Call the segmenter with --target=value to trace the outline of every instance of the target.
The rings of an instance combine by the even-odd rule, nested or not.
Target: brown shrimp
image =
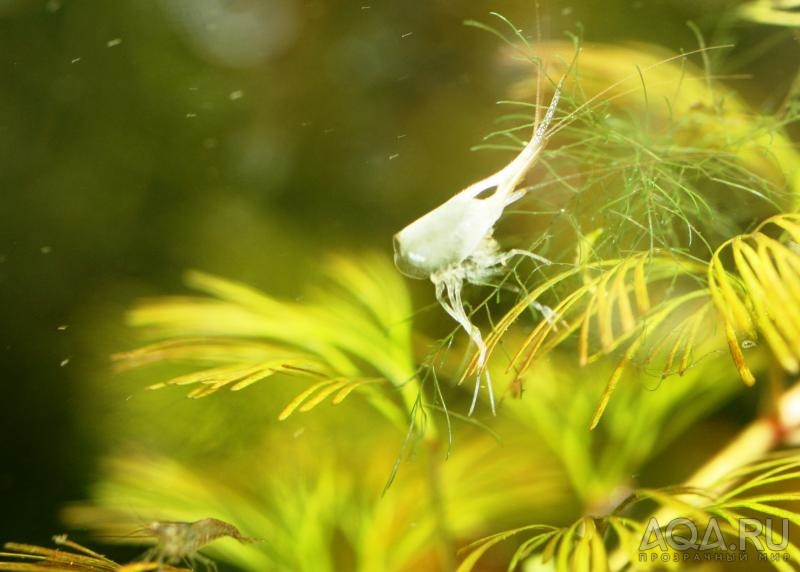
[[[191,566],[195,561],[201,563],[206,570],[216,570],[216,564],[211,560],[199,554],[199,550],[214,540],[224,537],[231,537],[243,543],[255,542],[258,540],[244,536],[234,525],[215,518],[207,518],[192,522],[172,521],[153,521],[144,529],[145,533],[156,538],[158,542],[157,546],[145,553],[144,558],[148,560],[152,560],[159,564],[176,564],[182,562],[188,562]]]

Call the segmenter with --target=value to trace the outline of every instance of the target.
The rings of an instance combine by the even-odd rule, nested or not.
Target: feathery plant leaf
[[[701,347],[711,351],[718,325],[722,327],[735,365],[745,383],[751,386],[756,379],[747,364],[743,350],[753,347],[760,332],[784,369],[794,375],[800,367],[800,214],[788,213],[770,217],[750,233],[739,235],[723,243],[707,263],[679,254],[640,252],[625,258],[582,265],[558,274],[524,296],[496,323],[485,341],[490,356],[512,325],[546,292],[582,279],[552,310],[557,319],[544,318],[534,327],[511,358],[509,367],[517,378],[530,368],[535,359],[549,352],[577,332],[579,364],[584,365],[597,361],[601,356],[618,351],[623,353],[608,381],[590,425],[596,427],[626,367],[633,365],[656,372],[662,379],[672,374],[683,375],[696,361]],[[463,376],[475,375],[478,362],[473,358]],[[726,269],[726,259],[735,269],[735,273]],[[740,343],[738,335],[743,335],[747,338]]]
[[[379,383],[385,380],[380,378],[374,379],[333,378],[324,380],[312,385],[294,399],[283,409],[279,415],[280,420],[286,419],[296,411],[306,412],[311,410],[332,395],[331,404],[340,404],[350,393],[359,388],[366,389],[367,384]]]
[[[511,358],[509,367],[517,378],[531,367],[535,359],[549,352],[577,332],[579,364],[584,365],[597,361],[601,356],[620,351],[622,356],[609,379],[589,427],[596,427],[625,369],[630,366],[652,371],[663,378],[673,374],[682,375],[704,355],[698,350],[712,351],[715,347],[715,331],[722,325],[735,366],[745,384],[752,385],[756,380],[747,365],[736,332],[744,332],[748,337],[743,347],[750,348],[760,331],[784,368],[791,373],[797,373],[800,356],[800,314],[794,311],[800,304],[800,253],[795,245],[800,238],[800,215],[784,214],[769,218],[752,233],[737,236],[721,245],[708,263],[675,254],[642,252],[623,259],[602,261],[562,272],[522,297],[495,325],[486,342],[490,356],[511,327],[543,294],[557,286],[563,287],[582,276],[582,281],[552,309],[557,319],[542,319],[531,331]],[[737,275],[727,271],[721,257],[730,249]],[[783,232],[783,241],[771,237],[762,230],[770,228]],[[464,376],[475,373],[478,361],[473,358]]]
[[[68,539],[65,535],[53,536],[54,543],[62,548],[56,549],[33,545],[9,542],[4,545],[6,552],[0,552],[0,570],[19,572],[190,572],[187,568],[173,566],[158,562],[140,561],[122,565],[117,563],[94,551]]]
[[[181,363],[194,371],[150,386],[155,389],[170,385],[195,385],[188,397],[204,397],[224,388],[237,391],[278,374],[307,377],[315,381],[281,412],[282,420],[295,411],[308,411],[332,394],[334,404],[339,403],[354,391],[370,393],[368,399],[395,422],[404,423],[405,415],[400,404],[394,402],[390,393],[378,391],[375,384],[378,380],[365,374],[376,374],[399,390],[405,401],[412,404],[417,392],[410,343],[410,303],[405,288],[393,269],[383,258],[371,256],[358,263],[342,257],[331,259],[325,269],[328,282],[310,293],[308,302],[300,303],[278,300],[248,286],[199,272],[187,274],[187,284],[211,296],[207,298],[169,298],[145,301],[129,313],[129,322],[160,341],[114,356],[120,369],[165,362]]]
[[[688,519],[704,527],[714,518],[722,538],[704,538],[703,542],[711,541],[706,549],[723,544],[722,549],[728,552],[730,540],[739,550],[746,550],[740,543],[746,541],[778,570],[794,570],[783,559],[784,552],[794,559],[800,556],[800,548],[775,527],[766,527],[749,536],[740,537],[740,520],[747,518],[786,519],[796,525],[800,524],[800,513],[790,507],[800,499],[800,493],[773,491],[775,485],[797,487],[800,482],[800,457],[795,450],[768,457],[724,478],[713,487],[713,491],[691,490],[681,487],[667,487],[659,489],[639,489],[614,510],[602,516],[582,517],[569,526],[557,527],[544,524],[529,525],[489,536],[473,543],[463,550],[467,553],[459,568],[459,572],[470,572],[491,548],[518,535],[535,533],[519,543],[508,565],[508,570],[513,570],[535,555],[543,563],[552,562],[556,572],[570,572],[576,570],[618,570],[626,564],[619,555],[643,569],[658,568],[664,554],[670,562],[681,555],[676,549],[692,542],[682,537],[681,527],[670,527],[655,516],[642,516],[632,509],[646,501],[661,509],[654,514]],[[775,548],[786,541],[786,548]],[[687,496],[697,500],[688,503]]]
[[[720,246],[714,254],[708,269],[708,281],[713,300],[725,323],[726,335],[731,354],[743,380],[751,385],[755,379],[745,360],[737,334],[747,336],[747,345],[752,345],[760,332],[782,367],[789,373],[796,374],[800,368],[800,245],[800,214],[788,213],[767,219],[751,233],[736,236]],[[735,269],[735,273],[726,270],[726,262]]]
[[[623,259],[607,260],[592,264],[579,266],[556,275],[523,297],[495,324],[486,341],[489,354],[493,352],[513,323],[536,303],[539,297],[557,286],[564,287],[579,280],[578,285],[552,309],[554,318],[543,318],[531,331],[510,360],[509,369],[513,369],[517,378],[530,368],[536,358],[547,353],[578,331],[578,361],[583,365],[595,362],[602,356],[624,349],[622,358],[612,373],[591,424],[592,429],[596,426],[625,368],[633,364],[654,370],[662,379],[675,373],[682,375],[695,363],[698,346],[710,333],[710,305],[707,289],[700,287],[706,267],[693,259],[665,253],[642,252]],[[465,377],[475,373],[478,363],[474,357],[465,372]]]

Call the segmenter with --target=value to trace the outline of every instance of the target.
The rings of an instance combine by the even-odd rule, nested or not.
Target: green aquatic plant
[[[474,239],[509,243],[532,256],[500,260],[449,303],[460,327],[445,322],[449,335],[421,326],[406,282],[384,254],[331,257],[317,281],[296,298],[280,298],[239,282],[195,271],[185,276],[192,295],[141,300],[127,315],[140,339],[113,357],[117,369],[162,396],[186,385],[195,412],[186,424],[180,415],[148,417],[155,431],[181,436],[218,402],[220,455],[205,459],[203,451],[119,452],[109,458],[87,501],[64,509],[65,521],[126,543],[143,522],[224,522],[261,543],[243,544],[227,539],[208,547],[209,556],[245,570],[370,571],[514,569],[559,571],[653,569],[684,557],[671,543],[642,546],[649,537],[680,539],[666,524],[675,517],[717,522],[726,541],[734,538],[738,519],[776,517],[799,524],[798,451],[792,447],[800,424],[796,379],[800,362],[800,156],[785,129],[795,115],[757,112],[713,71],[712,57],[724,57],[726,46],[704,46],[685,54],[666,54],[660,47],[533,41],[501,16],[499,29],[489,28],[509,46],[500,60],[524,77],[501,106],[509,110],[480,147],[519,153],[542,117],[544,92],[552,87],[547,147],[537,147],[539,169],[524,185],[518,171],[503,192],[514,198],[514,210],[496,211]],[[64,552],[12,545],[16,557],[39,561],[0,565],[1,570],[60,570]],[[760,403],[741,428],[715,425],[713,413],[735,400]],[[507,385],[498,395],[496,416],[475,405],[477,393],[463,381],[490,378]],[[264,411],[262,423],[241,447],[233,423],[244,400]],[[71,544],[90,570],[146,570],[123,567]],[[766,532],[744,547],[769,554]],[[486,332],[477,351],[470,343],[473,323]],[[783,548],[792,560],[800,558],[796,542]],[[791,569],[780,559],[770,561],[778,570]],[[422,241],[444,239],[439,230]],[[686,438],[707,432],[713,439]]]
[[[119,369],[128,369],[154,363],[177,362],[193,367],[192,373],[177,376],[150,386],[153,390],[171,385],[190,386],[189,398],[201,398],[223,389],[238,391],[279,374],[305,378],[310,385],[280,413],[283,419],[296,411],[308,411],[328,398],[338,404],[355,390],[393,421],[405,425],[405,408],[413,407],[419,389],[410,349],[411,306],[408,294],[388,262],[381,258],[364,259],[360,264],[341,256],[330,260],[326,267],[327,285],[309,294],[309,301],[304,303],[278,300],[249,286],[199,272],[187,273],[187,284],[211,297],[177,298],[143,302],[129,313],[129,323],[159,341],[113,357]]]
[[[638,564],[639,569],[657,568],[664,562],[682,563],[693,560],[693,555],[683,555],[680,548],[692,545],[701,546],[695,539],[686,539],[680,536],[684,531],[662,533],[660,526],[653,526],[651,518],[631,517],[625,513],[634,504],[650,501],[665,510],[700,523],[716,522],[716,536],[711,538],[716,547],[726,551],[731,540],[736,547],[743,540],[770,556],[780,551],[769,547],[778,545],[794,559],[800,556],[800,548],[776,531],[777,538],[769,537],[769,531],[759,530],[756,535],[739,538],[739,522],[745,518],[787,516],[796,521],[796,513],[780,508],[780,504],[800,500],[800,493],[778,493],[756,494],[758,488],[772,484],[796,481],[800,475],[797,471],[798,457],[794,456],[766,460],[751,467],[746,467],[735,476],[751,478],[745,484],[719,496],[708,496],[705,491],[693,491],[687,488],[667,489],[640,489],[611,514],[599,517],[585,516],[568,527],[532,525],[494,535],[467,547],[468,554],[459,567],[459,572],[471,571],[483,555],[495,545],[517,535],[529,536],[518,547],[509,564],[511,570],[535,553],[541,553],[541,563],[553,561],[553,569],[582,571],[616,569],[627,559]],[[630,553],[611,553],[608,547],[609,537]],[[778,569],[793,569],[781,559],[774,560]],[[703,500],[698,506],[683,499],[692,496]],[[736,557],[731,555],[727,562],[736,562]],[[653,541],[650,533],[655,533],[657,539]]]

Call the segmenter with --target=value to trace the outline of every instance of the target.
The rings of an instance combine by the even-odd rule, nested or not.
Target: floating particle
[[[45,245],[40,248],[40,252],[43,254],[50,254],[52,251],[52,247],[50,246]]]
[[[229,98],[232,102],[233,101],[240,99],[244,96],[244,92],[241,90],[235,90],[229,94]]]
[[[122,43],[122,39],[120,38],[116,38],[109,40],[106,44],[108,48],[116,47]]]
[[[75,57],[77,58],[73,58],[71,61],[72,64],[75,64],[81,61],[81,58],[79,57]]]
[[[185,117],[188,118],[196,118],[197,116],[197,114],[192,112],[188,112],[190,113],[186,113]]]
[[[63,325],[59,325],[57,328],[58,331],[65,331],[67,330],[69,326],[65,324],[61,324]]]
[[[412,32],[408,32],[401,35],[402,40],[403,39],[409,37],[414,33]]]
[[[62,368],[69,364],[70,360],[70,358],[68,357],[60,361],[60,367],[62,367]]]
[[[391,154],[388,158],[390,161],[400,156],[396,152],[395,154]]]

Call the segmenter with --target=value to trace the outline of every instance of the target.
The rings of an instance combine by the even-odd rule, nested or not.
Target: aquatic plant
[[[415,308],[405,282],[385,255],[371,253],[330,257],[319,280],[298,299],[277,298],[248,285],[194,270],[185,279],[197,295],[142,300],[128,313],[128,321],[147,341],[113,357],[117,369],[161,395],[185,385],[198,413],[191,420],[150,418],[156,431],[179,435],[215,416],[221,454],[204,460],[202,444],[179,451],[120,453],[110,457],[87,502],[64,509],[67,522],[128,543],[144,522],[222,522],[263,543],[243,544],[227,539],[209,546],[208,555],[246,570],[448,570],[452,569],[613,570],[690,566],[673,542],[682,538],[668,523],[676,517],[718,523],[724,551],[743,517],[783,518],[800,525],[799,453],[792,447],[800,424],[800,398],[795,381],[800,359],[800,157],[785,128],[797,118],[792,108],[773,115],[755,111],[714,73],[712,58],[729,48],[706,45],[698,31],[698,49],[688,54],[666,54],[661,47],[530,41],[504,17],[496,27],[470,22],[501,37],[506,46],[500,61],[523,78],[500,104],[507,112],[480,147],[509,153],[523,150],[542,116],[547,89],[559,94],[547,111],[553,115],[535,175],[504,190],[516,199],[494,235],[486,235],[551,262],[545,266],[528,257],[496,261],[463,295],[458,283],[457,323],[445,337],[414,326]],[[0,570],[150,570],[148,562],[122,566],[71,542],[71,552],[11,544]],[[735,399],[764,402],[737,433],[713,430],[712,414]],[[496,412],[483,404],[463,381],[488,377],[505,383]],[[766,553],[775,569],[794,569],[769,547],[785,539],[762,531],[740,550]],[[232,429],[243,400],[262,412],[262,424],[246,437]],[[692,474],[672,466],[682,456],[698,462]],[[781,553],[800,559],[800,548],[788,539]],[[485,333],[476,351],[473,332],[474,323]],[[706,442],[695,435],[706,430],[716,438]],[[648,543],[653,534],[670,543]]]

